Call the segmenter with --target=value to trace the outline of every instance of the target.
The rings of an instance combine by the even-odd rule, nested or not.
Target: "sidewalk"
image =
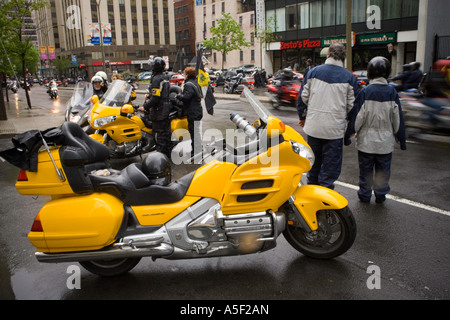
[[[35,106],[30,111],[27,107],[26,101],[12,101],[10,96],[10,102],[5,102],[6,106],[7,120],[0,120],[0,138],[12,137],[18,134],[26,131],[35,129],[42,130],[53,127],[58,127],[64,122],[65,118],[64,114],[65,106],[63,111],[56,113],[50,113],[49,110],[39,106]]]
[[[10,101],[4,103],[6,104],[7,120],[0,120],[0,138],[8,138],[32,129],[44,130],[53,127],[58,127],[65,121],[65,117],[64,113],[66,109],[65,103],[61,105],[60,111],[53,113],[48,113],[49,109],[39,105],[33,106],[32,110],[28,110],[24,92],[19,91],[19,95],[9,94]],[[234,94],[222,94],[222,87],[219,87],[214,94],[217,101],[222,100],[229,100],[240,101],[240,95]],[[266,103],[271,100],[264,94],[265,89],[256,89],[255,92],[262,103]],[[146,93],[146,90],[142,88],[137,90],[137,94],[142,95]],[[73,90],[73,87],[60,87],[59,90]]]

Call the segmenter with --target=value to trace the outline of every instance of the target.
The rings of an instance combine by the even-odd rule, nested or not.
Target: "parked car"
[[[360,87],[364,87],[368,85],[369,84],[369,80],[367,74],[367,70],[360,70],[356,71],[353,71],[353,73],[357,80],[357,82]]]
[[[237,70],[241,70],[245,73],[252,73],[258,70],[259,68],[253,64],[244,64],[234,69],[237,71]]]
[[[356,76],[358,81],[365,80],[363,81],[368,81],[367,70],[358,70],[353,72],[355,76]]]
[[[151,78],[151,74],[153,73],[150,72],[143,72],[138,75],[138,80],[149,80]]]
[[[172,85],[176,85],[181,86],[184,80],[184,76],[185,75],[181,74],[176,73],[178,74],[173,74],[170,79],[170,81]]]

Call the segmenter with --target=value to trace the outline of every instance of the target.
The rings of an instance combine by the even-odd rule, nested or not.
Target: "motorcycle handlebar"
[[[256,136],[256,129],[246,120],[236,113],[237,114],[230,114],[230,120],[234,123],[235,123],[238,128],[243,130],[244,132],[249,138],[254,139]]]

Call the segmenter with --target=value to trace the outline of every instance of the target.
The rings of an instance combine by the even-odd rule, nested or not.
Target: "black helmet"
[[[165,60],[160,57],[155,57],[153,61],[153,72],[161,72],[165,70],[166,65]]]
[[[411,62],[410,65],[411,69],[414,70],[420,69],[421,65],[421,63],[416,61],[417,62]]]
[[[142,169],[144,173],[150,180],[151,184],[157,185],[164,186],[168,185],[171,181],[171,168],[170,161],[168,157],[162,153],[158,152],[151,152],[144,161],[142,165]]]
[[[287,68],[283,69],[282,71],[284,74],[285,75],[289,77],[293,77],[294,74],[292,70],[293,69]]]
[[[381,77],[385,78],[389,78],[391,71],[391,64],[390,62],[387,58],[379,56],[374,58],[369,62],[367,70],[368,72],[368,77],[369,79],[373,79]]]

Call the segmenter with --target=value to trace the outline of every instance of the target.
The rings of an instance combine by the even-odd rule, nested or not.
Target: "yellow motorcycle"
[[[110,150],[104,145],[88,137],[79,126],[65,121],[56,137],[52,134],[51,144],[46,131],[36,145],[28,149],[31,154],[41,145],[45,146],[37,154],[35,171],[30,171],[30,156],[25,156],[16,186],[19,193],[26,195],[51,195],[51,200],[45,204],[36,217],[28,236],[29,241],[37,248],[36,259],[42,263],[78,262],[89,271],[100,276],[115,276],[129,271],[144,257],[171,259],[187,259],[239,255],[265,251],[275,247],[281,233],[293,247],[305,255],[319,259],[330,259],[345,253],[353,244],[356,234],[355,220],[344,197],[332,190],[314,185],[304,185],[301,181],[302,175],[311,169],[314,159],[312,151],[299,133],[262,109],[254,106],[259,117],[252,125],[236,113],[230,117],[238,132],[246,137],[244,145],[230,146],[225,139],[207,146],[209,162],[194,171],[175,181],[171,181],[171,167],[167,158],[159,152],[151,152],[142,163],[134,163],[119,171],[110,168],[106,160]],[[8,152],[2,152],[2,156],[8,160]],[[17,153],[27,152],[22,148]]]
[[[91,101],[94,105],[91,112],[89,121],[91,126],[97,132],[89,136],[94,139],[104,144],[112,151],[111,158],[120,158],[131,157],[151,151],[155,146],[155,142],[151,127],[151,122],[144,117],[137,116],[136,111],[131,103],[133,91],[133,87],[127,82],[120,80],[114,80],[100,101],[97,96],[93,96]],[[172,141],[173,147],[188,134],[187,118],[181,115],[181,111],[173,103],[169,105],[172,109],[170,116],[171,121]],[[180,92],[173,92],[170,94],[175,95]],[[171,88],[172,91],[177,89]]]

